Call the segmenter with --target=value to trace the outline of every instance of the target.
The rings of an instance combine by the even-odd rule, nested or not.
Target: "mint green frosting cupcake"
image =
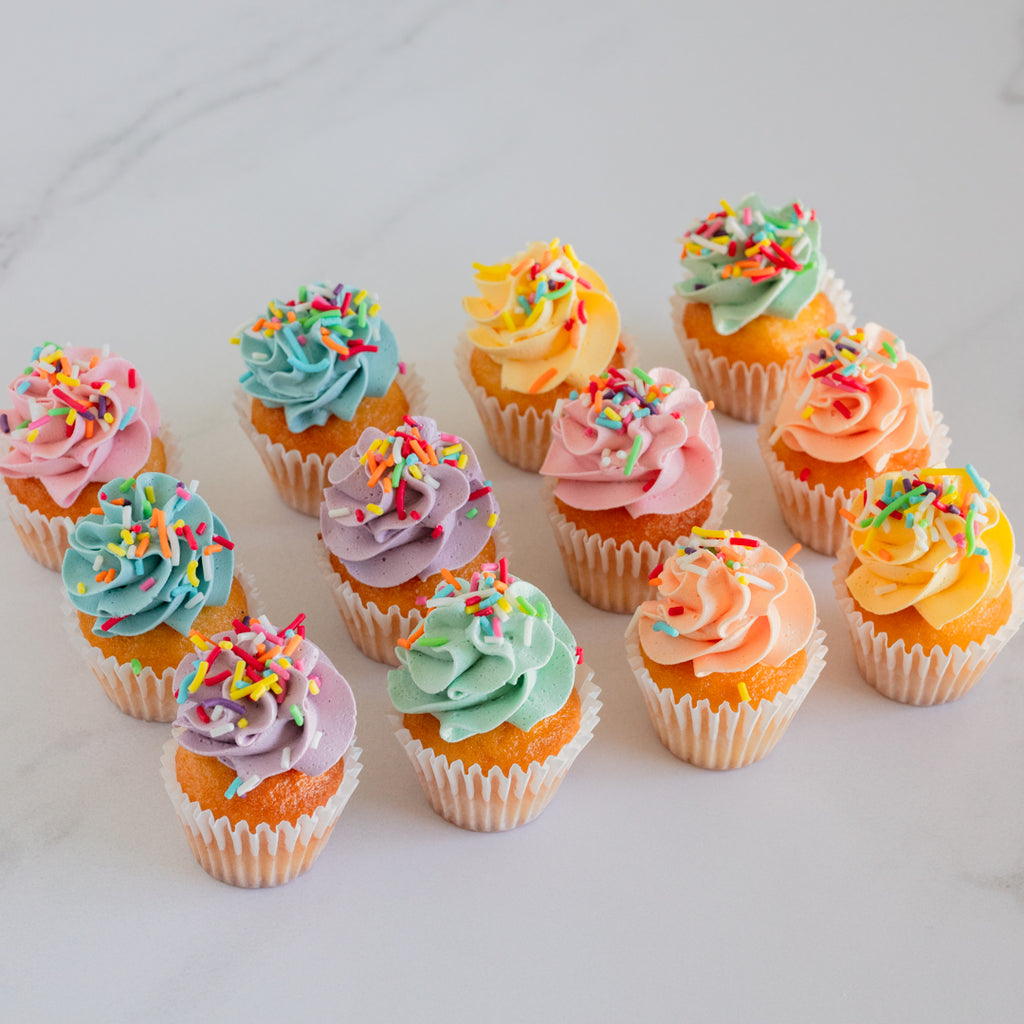
[[[794,202],[780,208],[767,207],[759,195],[751,193],[733,207],[723,200],[721,208],[693,225],[685,234],[682,261],[691,276],[674,287],[682,299],[708,304],[716,331],[722,335],[731,335],[762,314],[794,320],[820,290],[827,264],[820,250],[820,225],[813,212]]]
[[[490,731],[507,721],[525,732],[563,707],[570,695],[580,651],[569,629],[537,586],[507,575],[502,561],[495,570],[441,585],[428,603],[421,637],[401,643],[396,651],[401,665],[388,673],[388,693],[396,709],[407,714],[429,713],[438,719],[441,738],[450,743]]]

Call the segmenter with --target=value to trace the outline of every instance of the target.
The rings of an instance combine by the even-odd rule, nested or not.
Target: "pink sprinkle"
[[[406,364],[404,361],[399,361],[398,365],[399,373],[404,375],[407,371]]]
[[[415,598],[415,604],[418,606],[422,606],[426,604],[427,598],[425,595],[421,595]]]
[[[198,525],[195,531],[197,536],[202,536],[206,529],[207,525],[206,521],[201,521]]]
[[[749,207],[744,207],[743,216],[743,221],[744,225],[749,226],[752,222],[752,215],[751,211]]]
[[[188,492],[182,484],[179,484],[176,489],[178,496],[185,500],[189,500],[191,497],[190,493]]]
[[[500,625],[500,621],[497,616],[493,616],[491,620],[491,624],[494,636],[498,638],[503,638],[503,633]]]
[[[152,577],[148,577],[140,586],[141,591],[147,591],[155,585],[155,579]]]

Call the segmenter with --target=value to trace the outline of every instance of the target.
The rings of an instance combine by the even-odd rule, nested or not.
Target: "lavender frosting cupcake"
[[[322,544],[318,543],[319,559],[352,638],[365,655],[394,665],[396,640],[414,628],[421,617],[420,609],[439,583],[454,573],[467,578],[487,565],[497,565],[504,544],[494,536],[499,514],[498,503],[471,447],[460,437],[439,431],[434,419],[406,417],[402,426],[386,433],[373,427],[364,431],[356,445],[340,455],[331,467],[320,515]]]

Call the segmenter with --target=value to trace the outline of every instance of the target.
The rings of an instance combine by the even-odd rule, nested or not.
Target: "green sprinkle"
[[[415,644],[430,647],[435,647],[444,645],[448,643],[448,637],[435,637],[429,638],[425,637],[421,637],[415,641]]]
[[[974,527],[974,520],[976,512],[976,505],[972,502],[970,506],[965,520],[966,550],[967,555],[974,555],[976,544],[976,539]]]
[[[624,466],[624,475],[629,477],[639,456],[642,443],[642,436],[638,433],[634,438],[632,448]]]
[[[67,414],[71,411],[70,407],[62,407],[49,410],[46,414],[51,417],[62,416]]]
[[[302,727],[304,723],[304,718],[300,709],[297,704],[292,704],[289,709],[291,715],[296,724],[300,727]]]
[[[143,667],[140,660],[137,658],[133,658],[131,661],[131,666],[132,670],[136,676],[140,675],[142,671]]]
[[[882,346],[894,364],[898,362],[898,359],[895,351],[892,346],[888,341],[883,341]]]
[[[304,303],[307,302],[307,290],[305,286],[300,286],[298,296],[300,303]]]
[[[135,486],[135,477],[128,477],[119,487],[120,493],[125,493]]]
[[[538,615],[536,610],[529,601],[522,597],[517,597],[517,603],[521,611],[529,615],[534,616]]]
[[[475,507],[466,512],[465,518],[470,519],[474,518],[478,514],[479,510]]]
[[[638,367],[633,367],[632,371],[636,377],[637,377],[645,383],[652,386],[654,383],[653,379]]]

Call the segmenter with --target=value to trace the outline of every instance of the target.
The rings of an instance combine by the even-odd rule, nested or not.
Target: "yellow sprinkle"
[[[191,633],[189,637],[190,642],[199,649],[204,651],[211,650],[211,647],[203,637],[196,633]]]
[[[100,393],[106,395],[109,391],[113,383],[108,381],[103,384],[99,389]]]
[[[610,408],[605,409],[603,414],[608,418],[617,421],[621,422],[621,417],[613,408],[609,407]]]
[[[366,504],[366,509],[372,513],[376,515],[381,515],[383,511],[382,507],[374,503]]]
[[[30,442],[34,441],[38,435],[38,429],[34,429],[27,435],[26,440]]]
[[[750,702],[750,697],[748,689],[744,682],[740,682],[738,685],[738,689],[741,700],[748,703]]]
[[[75,409],[71,409],[68,415],[65,420],[66,424],[70,426],[74,424],[77,417],[77,412]]]
[[[231,642],[228,640],[223,640],[218,642],[218,646],[223,650],[230,650],[232,646]]]
[[[280,319],[282,315],[281,311],[275,306],[273,302],[268,303],[268,307],[275,317]]]
[[[194,560],[189,560],[187,567],[187,576],[188,580],[192,586],[197,587],[199,586],[199,581],[196,572],[199,562]]]
[[[253,685],[247,694],[247,695],[253,702],[260,700],[267,691],[267,685],[262,681]]]
[[[737,579],[740,584],[747,585],[748,581],[746,577],[742,575],[738,575]]]
[[[151,485],[147,485],[144,490],[145,491],[145,495],[150,504],[155,503],[155,496],[153,488]]]
[[[498,517],[497,513],[491,513],[488,519],[488,527],[493,528],[497,521]]]
[[[193,694],[202,684],[208,669],[208,663],[205,661],[201,661],[193,680],[189,685],[188,691]]]
[[[503,310],[501,316],[506,327],[510,332],[514,332],[516,328],[511,314],[508,310]]]
[[[695,535],[706,538],[726,539],[729,535],[727,531],[717,530],[708,530],[701,527],[693,527],[691,531]]]
[[[378,314],[380,307],[379,303],[375,303],[369,308],[368,312],[370,316],[375,316]]]
[[[456,444],[450,446],[443,449],[443,453],[445,456],[456,453],[462,451],[462,444]]]
[[[126,549],[120,546],[113,543],[108,543],[107,548],[114,553],[122,557],[126,556]]]
[[[468,461],[467,454],[461,454],[456,466],[460,469],[464,469]]]
[[[479,263],[473,263],[473,267],[477,272],[477,276],[493,280],[498,280],[509,274],[511,270],[511,265],[507,263],[492,265],[487,265]]]
[[[812,406],[808,405],[801,413],[802,418],[806,419],[813,415],[814,410]]]
[[[353,298],[352,303],[353,306],[358,306],[366,296],[367,292],[364,288]]]
[[[315,682],[311,679],[309,683],[309,689],[311,694],[316,696],[319,692],[319,688]]]
[[[506,598],[502,597],[497,603],[497,606],[507,613],[511,613],[512,609],[511,606]]]
[[[108,424],[113,423],[113,418],[112,414],[108,412],[104,416],[103,418]]]
[[[417,479],[423,479],[422,473],[417,465],[413,465],[408,467],[409,473]]]
[[[726,200],[722,199],[721,202],[722,207],[731,217],[736,217],[735,210],[731,206]]]
[[[80,582],[77,585],[77,590],[79,594],[84,594],[86,591],[85,585]]]
[[[580,264],[570,243],[566,243],[563,247],[563,251],[573,265],[574,269],[578,269]]]
[[[248,726],[248,720],[243,717],[238,719],[236,726],[238,729],[242,729]]]
[[[245,671],[246,665],[244,661],[239,660],[234,671],[232,682],[232,687],[236,686],[239,681],[242,677]]]
[[[240,337],[232,337],[229,339],[229,343],[235,345],[240,345]]]
[[[544,302],[545,296],[539,296],[538,300],[533,309],[527,318],[524,325],[526,327],[532,326],[537,320],[543,311],[544,307]]]

